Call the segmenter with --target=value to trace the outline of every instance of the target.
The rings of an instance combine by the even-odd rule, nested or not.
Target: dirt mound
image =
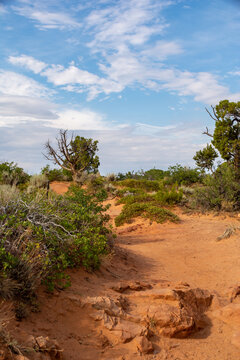
[[[71,184],[71,182],[66,182],[54,181],[50,183],[50,189],[60,195],[61,195],[65,194],[68,190],[68,189]]]

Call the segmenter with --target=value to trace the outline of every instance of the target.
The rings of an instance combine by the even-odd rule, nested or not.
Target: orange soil
[[[67,192],[69,187],[71,183],[72,182],[67,182],[61,181],[63,182],[58,181],[54,181],[50,183],[50,189],[57,193],[57,194],[61,195]]]
[[[223,233],[227,226],[234,224],[240,225],[238,217],[233,218],[225,216],[201,215],[185,215],[179,209],[175,209],[181,219],[180,224],[168,223],[163,224],[149,223],[149,221],[140,219],[116,229],[117,236],[115,252],[104,259],[101,268],[94,273],[88,273],[81,269],[71,271],[72,286],[64,291],[60,291],[50,295],[41,290],[39,295],[41,312],[37,314],[31,314],[29,318],[19,323],[14,321],[17,331],[15,335],[19,340],[27,334],[48,336],[57,339],[64,351],[64,360],[135,359],[210,360],[240,360],[240,350],[231,343],[232,330],[230,325],[224,323],[212,316],[212,311],[228,303],[229,288],[240,282],[240,245],[239,232],[227,239],[216,243],[216,238]],[[193,287],[198,287],[209,290],[214,296],[213,304],[207,314],[209,321],[209,326],[203,330],[187,339],[175,339],[159,338],[154,344],[155,354],[140,357],[132,343],[120,344],[113,347],[104,347],[101,334],[104,329],[90,317],[92,308],[81,307],[81,297],[88,296],[110,295],[113,291],[110,286],[119,281],[134,280],[142,280],[152,283],[161,282],[168,286],[182,281],[187,282]],[[114,206],[114,200],[110,200],[112,205],[109,211],[112,219],[120,212],[122,206]],[[52,188],[56,191],[66,191],[66,184],[52,184]]]

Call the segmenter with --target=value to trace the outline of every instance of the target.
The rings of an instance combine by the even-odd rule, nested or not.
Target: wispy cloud
[[[36,74],[40,73],[43,69],[47,67],[47,64],[34,58],[30,56],[25,55],[21,55],[19,56],[10,56],[8,59],[11,64],[15,65],[22,66],[32,71]]]
[[[17,95],[33,97],[45,97],[50,95],[51,91],[43,85],[32,79],[23,75],[13,72],[0,69],[0,93],[7,95]]]
[[[23,2],[18,6],[12,6],[13,10],[18,14],[32,20],[35,24],[40,30],[55,29],[63,30],[68,29],[75,29],[81,27],[81,24],[76,20],[74,18],[71,14],[69,14],[67,10],[61,12],[57,11],[50,10],[47,2],[43,2],[37,1],[30,2]]]

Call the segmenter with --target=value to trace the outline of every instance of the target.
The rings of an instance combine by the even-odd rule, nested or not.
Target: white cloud
[[[13,9],[20,15],[28,18],[32,20],[36,23],[36,27],[42,30],[51,29],[57,29],[61,30],[68,29],[74,29],[78,28],[82,25],[78,22],[70,15],[66,12],[58,12],[50,11],[48,8],[44,9],[44,4],[38,3],[36,2],[31,5],[27,4],[20,7],[16,6],[13,6]]]
[[[58,118],[50,121],[49,120],[48,126],[72,130],[105,130],[110,128],[108,123],[103,121],[103,117],[99,114],[95,112],[88,109],[74,110],[67,109],[62,111],[58,112]]]
[[[166,59],[166,58],[170,56],[179,54],[183,52],[183,50],[180,45],[177,42],[173,41],[166,41],[160,40],[162,41],[157,41],[157,42],[154,46],[150,46],[146,49],[141,52],[141,55],[146,56],[153,59],[154,61],[159,60],[161,61]]]
[[[45,87],[34,80],[29,78],[25,76],[14,72],[2,70],[0,68],[0,93],[2,93],[8,95],[17,95],[33,97],[44,97],[50,94],[51,92]]]
[[[34,58],[30,56],[25,55],[22,55],[18,56],[9,56],[9,58],[8,59],[11,64],[16,65],[22,66],[32,71],[36,74],[40,73],[43,69],[47,67],[47,64]]]
[[[236,99],[240,94],[231,94],[229,88],[221,83],[221,79],[209,72],[194,72],[178,70],[175,66],[170,67],[165,60],[170,56],[174,56],[183,53],[183,49],[178,41],[159,40],[159,36],[164,35],[164,31],[168,26],[162,16],[162,9],[174,3],[173,1],[157,0],[120,0],[115,2],[105,1],[104,6],[98,7],[103,1],[97,1],[94,11],[90,8],[90,12],[83,21],[84,27],[88,30],[88,34],[93,39],[87,44],[92,53],[98,53],[98,66],[99,70],[94,73],[81,68],[72,63],[68,68],[58,64],[48,65],[41,61],[25,55],[18,57],[10,56],[9,61],[13,64],[26,67],[34,72],[46,77],[49,82],[66,91],[80,93],[87,92],[87,100],[92,100],[100,94],[110,95],[112,93],[120,93],[127,87],[137,87],[148,89],[152,91],[166,91],[183,96],[192,96],[194,100],[208,104],[215,103],[221,99],[226,98]],[[50,11],[46,17],[46,3],[35,2],[31,7],[29,2],[21,7],[22,14],[38,20],[44,27],[56,25]],[[68,21],[60,16],[58,19],[62,19],[57,26],[71,24],[72,18]],[[157,42],[153,36],[158,36]]]
[[[78,84],[85,85],[87,86],[95,84],[99,81],[99,77],[98,76],[88,72],[80,69],[75,66],[70,66],[70,67],[66,69],[62,66],[58,65],[52,65],[54,66],[50,67],[43,72],[42,71],[42,75],[46,76],[49,82],[51,82],[56,85]]]

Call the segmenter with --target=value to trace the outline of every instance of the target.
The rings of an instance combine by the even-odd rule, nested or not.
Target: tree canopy
[[[98,141],[94,141],[90,138],[86,138],[78,136],[75,137],[72,135],[70,140],[68,140],[68,130],[60,130],[59,137],[56,138],[57,142],[57,148],[55,149],[51,146],[49,139],[45,145],[46,151],[45,157],[49,160],[58,165],[63,169],[72,173],[73,181],[76,182],[83,171],[89,172],[96,172],[100,164],[99,157],[95,155],[98,150]]]
[[[211,144],[207,144],[207,145],[204,149],[197,151],[195,156],[193,158],[195,161],[198,167],[204,170],[206,169],[212,171],[213,169],[214,162],[218,155],[216,151],[212,145]]]
[[[212,105],[212,113],[207,110],[207,111],[211,117],[215,122],[215,128],[213,134],[209,134],[208,127],[204,133],[212,138],[212,145],[218,150],[220,154],[223,159],[234,164],[235,169],[239,172],[240,166],[240,102],[230,102],[227,100],[223,100],[218,103],[214,108]]]

